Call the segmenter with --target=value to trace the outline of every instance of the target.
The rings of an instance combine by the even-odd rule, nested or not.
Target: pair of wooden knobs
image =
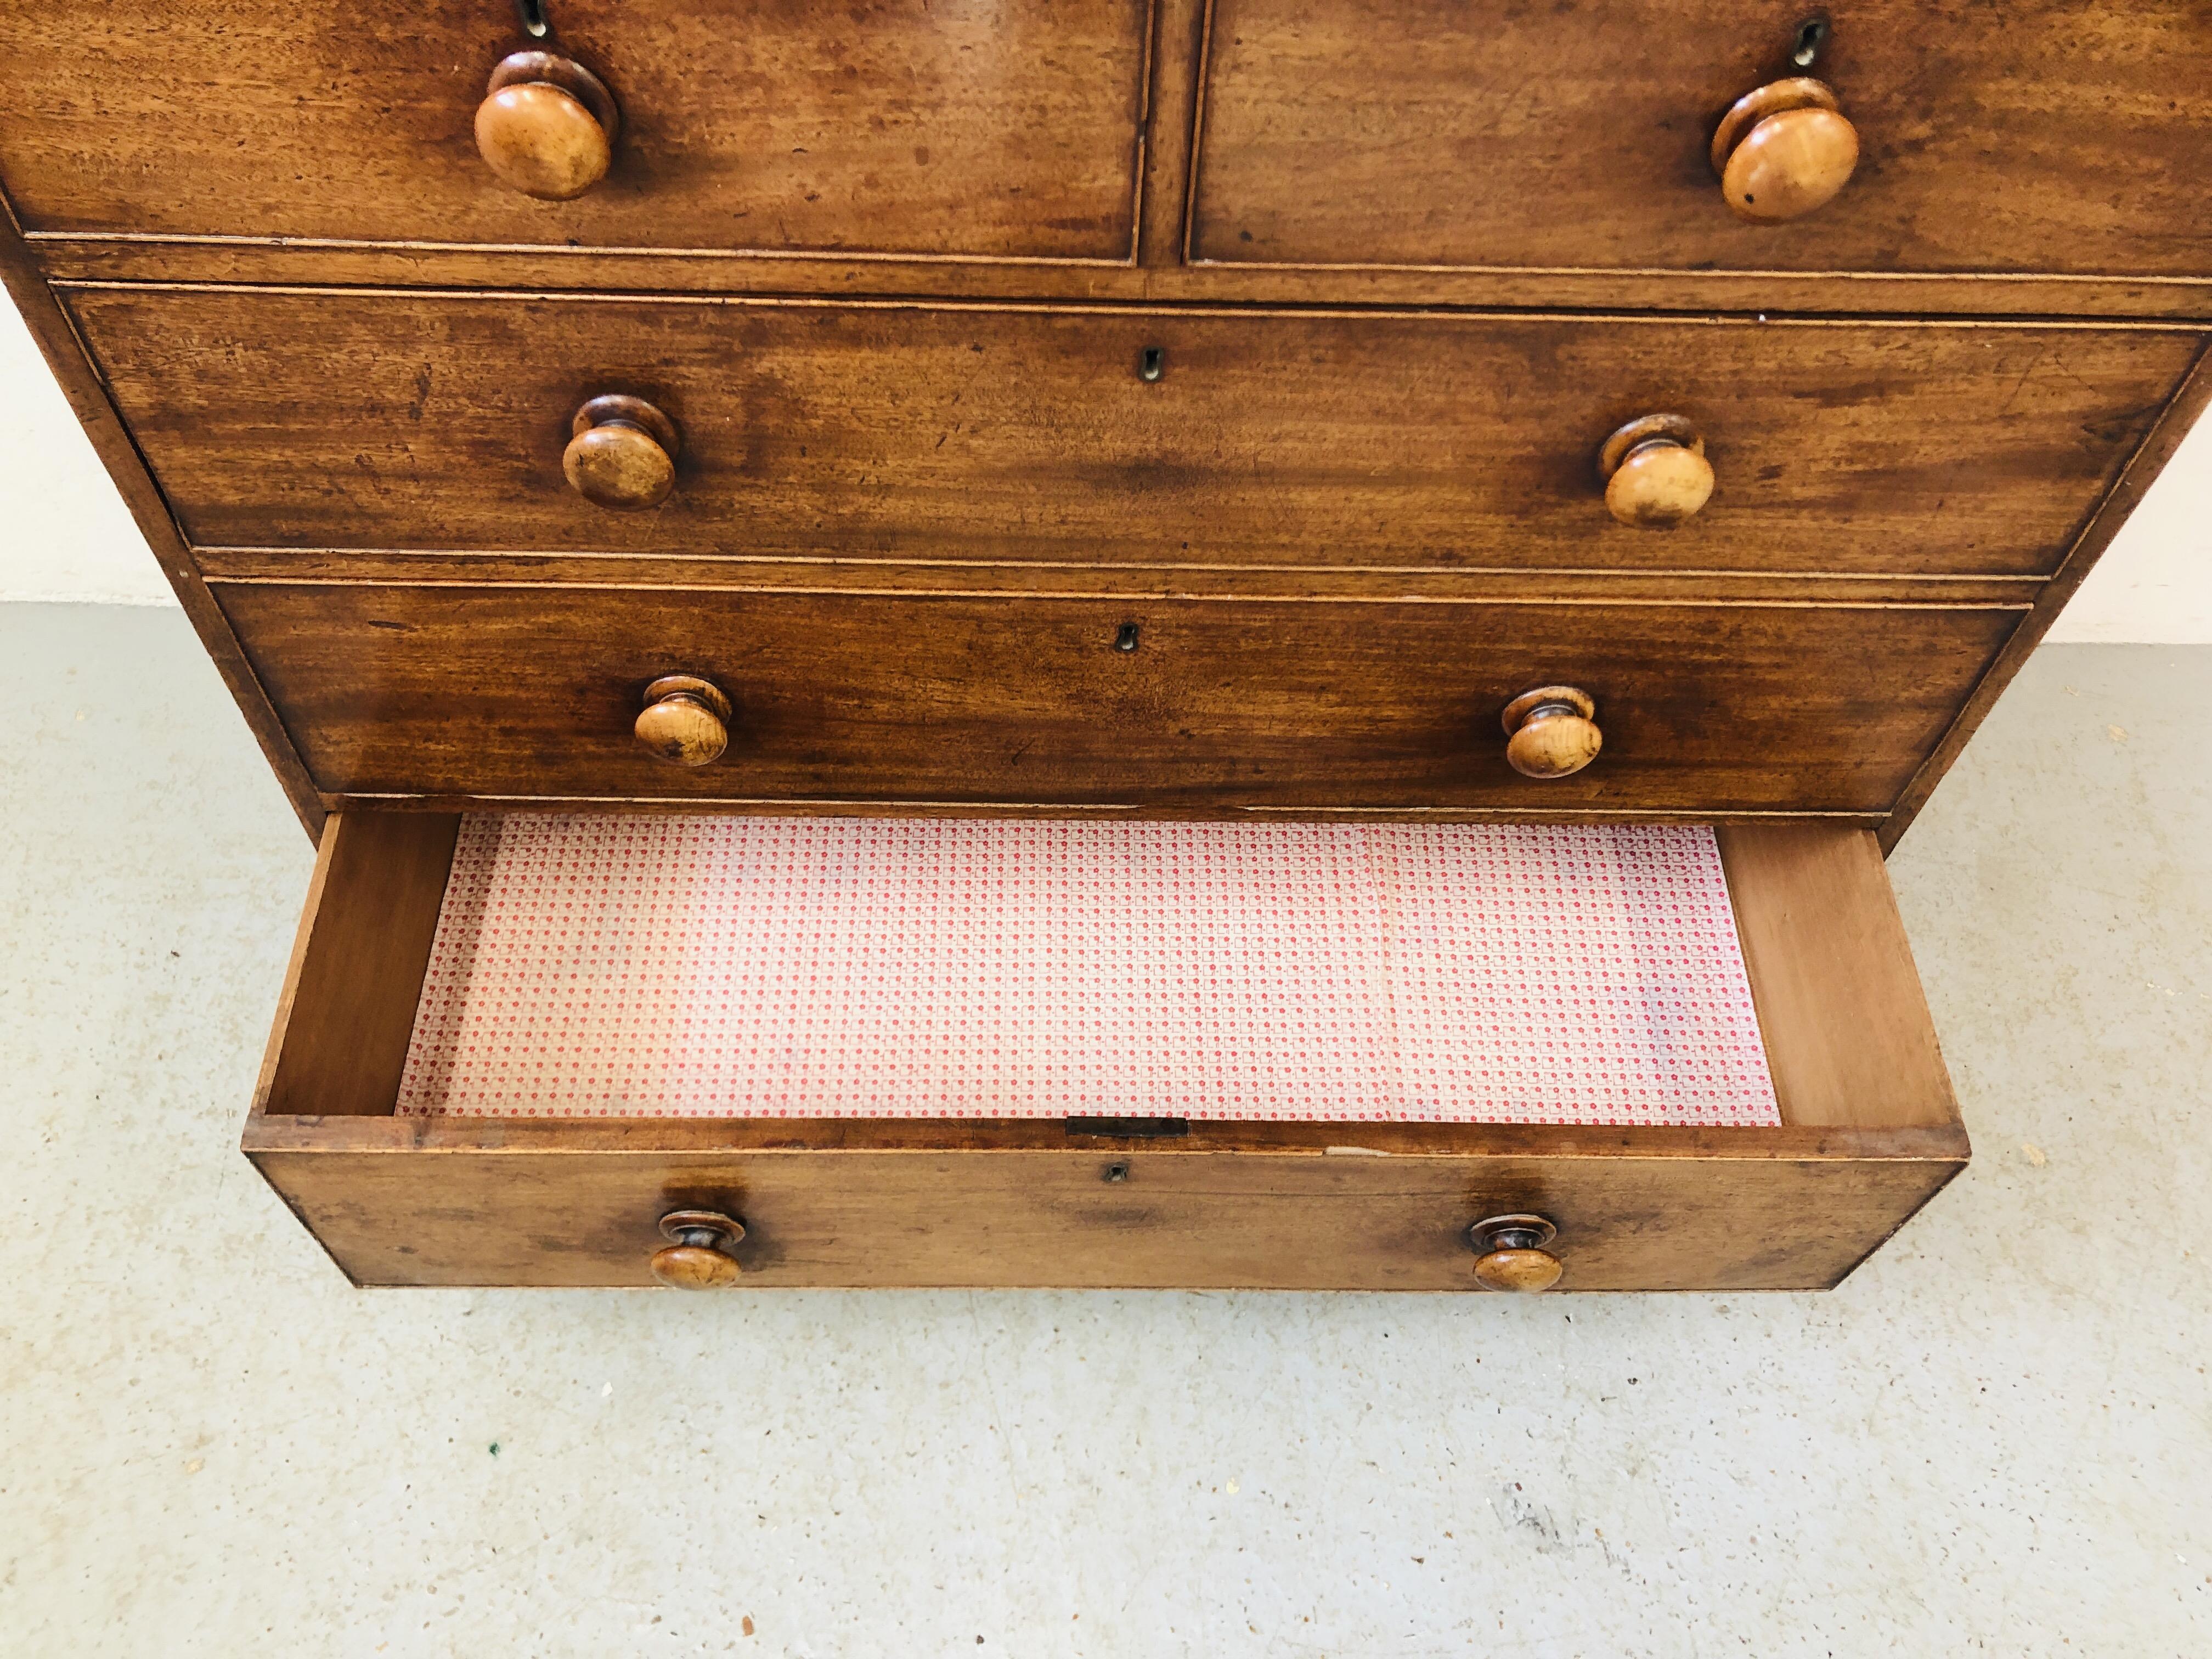
[[[1509,763],[1522,775],[1537,779],[1558,778],[1580,771],[1596,757],[1603,744],[1592,697],[1577,687],[1561,685],[1538,688],[1514,699],[1502,714]],[[728,697],[711,682],[694,675],[664,675],[648,684],[633,729],[637,741],[659,759],[690,769],[709,764],[726,752],[733,708]]]
[[[685,1290],[715,1290],[736,1285],[744,1270],[732,1251],[746,1235],[743,1223],[724,1212],[686,1208],[663,1215],[659,1228],[667,1243],[650,1257],[651,1275],[662,1285]],[[1563,1265],[1547,1248],[1556,1237],[1557,1229],[1548,1219],[1535,1214],[1516,1213],[1490,1218],[1473,1224],[1468,1237],[1479,1255],[1474,1270],[1477,1281],[1491,1290],[1517,1293],[1539,1293],[1553,1288],[1563,1275]]]
[[[567,201],[585,194],[606,176],[622,124],[618,106],[604,82],[577,61],[553,52],[525,50],[504,58],[493,71],[473,123],[478,150],[490,171],[510,187],[537,200]],[[1761,86],[1738,100],[1724,115],[1711,142],[1711,161],[1729,209],[1746,221],[1768,225],[1801,217],[1828,202],[1848,183],[1858,159],[1858,138],[1832,88],[1815,78],[1794,77]]]
[[[562,460],[564,476],[573,489],[593,504],[616,511],[645,511],[663,503],[672,491],[682,439],[673,422],[651,402],[624,393],[589,398],[575,413]],[[1612,433],[1600,450],[1599,472],[1608,510],[1618,521],[1636,528],[1670,528],[1686,521],[1705,505],[1716,482],[1699,428],[1685,416],[1664,413],[1640,416]]]

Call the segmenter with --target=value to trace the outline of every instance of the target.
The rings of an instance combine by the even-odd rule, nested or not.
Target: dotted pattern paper
[[[402,1115],[1047,1117],[1099,1115],[1224,1119],[1773,1126],[1779,1121],[1717,847],[1706,827],[1183,823],[513,815],[464,821],[398,1098]]]

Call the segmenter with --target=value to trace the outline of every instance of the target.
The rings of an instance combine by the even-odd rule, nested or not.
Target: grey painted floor
[[[1222,1295],[363,1292],[349,1289],[234,1151],[309,862],[308,848],[183,623],[165,611],[0,605],[0,1653],[1337,1656],[2201,1655],[2212,1650],[2212,651],[2087,646],[2047,650],[2008,697],[1893,864],[1977,1148],[1976,1164],[1879,1257],[1833,1295],[1540,1299]]]

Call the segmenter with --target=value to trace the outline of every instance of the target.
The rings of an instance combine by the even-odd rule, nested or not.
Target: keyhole
[[[1803,21],[1796,31],[1796,45],[1791,55],[1791,62],[1799,68],[1809,68],[1818,58],[1831,33],[1831,23],[1826,16],[1816,15]]]
[[[1149,346],[1143,349],[1140,357],[1139,377],[1143,380],[1149,383],[1160,381],[1164,374],[1164,349],[1158,346]]]
[[[1133,653],[1139,648],[1139,625],[1133,623],[1125,623],[1120,626],[1114,641],[1114,649],[1122,653]]]
[[[1129,1165],[1125,1163],[1109,1165],[1103,1172],[1103,1178],[1107,1183],[1120,1183],[1127,1181],[1130,1172]]]
[[[550,23],[546,13],[545,0],[516,0],[516,6],[522,29],[533,39],[542,39],[550,33]]]

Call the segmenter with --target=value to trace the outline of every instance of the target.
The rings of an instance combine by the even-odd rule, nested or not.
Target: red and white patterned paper
[[[1779,1121],[1715,839],[1706,828],[513,816],[465,821],[398,1098],[402,1115],[1045,1117],[1097,1115],[1227,1119],[1760,1126]]]

